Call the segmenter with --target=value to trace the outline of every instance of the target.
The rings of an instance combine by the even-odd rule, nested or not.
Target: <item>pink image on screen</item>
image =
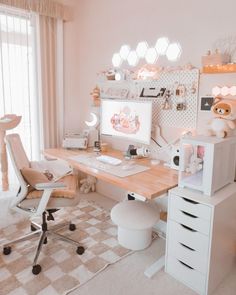
[[[115,113],[111,118],[111,122],[112,126],[113,129],[124,134],[135,134],[139,131],[140,125],[139,116],[133,111],[128,107],[130,106],[126,106],[122,109],[121,109],[119,113]]]

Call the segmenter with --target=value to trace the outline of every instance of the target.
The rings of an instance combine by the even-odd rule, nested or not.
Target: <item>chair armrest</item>
[[[54,189],[61,188],[66,188],[66,186],[64,183],[60,182],[54,183],[56,182],[51,182],[47,183],[41,183],[37,184],[35,188],[41,190],[43,190],[43,194],[41,198],[34,216],[38,216],[42,214],[45,210],[49,201],[51,195]]]
[[[66,188],[66,185],[62,182],[50,182],[46,183],[40,183],[36,184],[35,188],[38,190],[54,189],[62,188]]]

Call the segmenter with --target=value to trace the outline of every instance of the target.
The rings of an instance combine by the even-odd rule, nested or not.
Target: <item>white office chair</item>
[[[61,208],[78,205],[79,198],[76,193],[77,183],[77,178],[73,175],[64,176],[59,182],[51,182],[46,178],[44,174],[31,168],[31,164],[27,157],[18,134],[10,134],[5,137],[6,144],[17,176],[20,184],[20,188],[18,194],[14,199],[11,207],[22,213],[24,213],[28,215],[30,219],[37,216],[42,216],[42,224],[39,225],[31,220],[31,228],[32,232],[24,236],[9,242],[3,245],[3,254],[8,255],[11,253],[11,246],[16,243],[30,239],[40,234],[39,242],[33,262],[32,273],[36,275],[41,272],[41,266],[37,262],[43,244],[46,244],[48,236],[68,242],[75,245],[77,254],[82,255],[85,250],[78,242],[61,235],[54,231],[69,225],[69,229],[72,231],[76,229],[76,225],[70,222],[57,225],[49,229],[48,228],[47,220],[54,220],[53,215],[52,214]]]

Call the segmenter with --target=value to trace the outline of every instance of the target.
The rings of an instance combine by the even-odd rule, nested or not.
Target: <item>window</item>
[[[21,122],[16,128],[11,131],[19,133],[23,142],[26,152],[30,159],[38,160],[40,156],[40,143],[39,108],[39,104],[37,92],[36,55],[35,36],[34,15],[23,11],[10,9],[1,7],[0,10],[0,118],[5,114],[15,114],[23,116]],[[10,171],[9,179],[12,177],[12,172]]]

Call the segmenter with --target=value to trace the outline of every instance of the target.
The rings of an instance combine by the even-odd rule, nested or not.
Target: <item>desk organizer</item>
[[[198,190],[209,196],[213,194],[218,190],[228,184],[234,182],[235,174],[236,152],[236,137],[232,137],[221,139],[214,137],[198,136],[194,137],[190,136],[186,136],[181,140],[180,149],[180,153],[179,186],[183,188],[186,187]]]

